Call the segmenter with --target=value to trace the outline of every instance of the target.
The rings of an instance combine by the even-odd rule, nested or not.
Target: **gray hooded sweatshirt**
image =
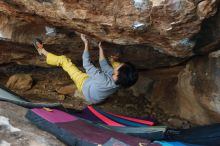
[[[113,70],[112,66],[109,65],[106,59],[104,59],[99,62],[100,64],[101,69],[96,68],[91,62],[90,60],[90,56],[88,51],[84,51],[82,58],[83,58],[83,66],[86,71],[87,75],[88,73],[89,78],[85,80],[84,85],[83,83],[82,91],[87,101],[91,102],[92,103],[97,103],[101,102],[109,96],[118,90],[119,86],[115,84],[115,82],[112,77],[113,71]]]

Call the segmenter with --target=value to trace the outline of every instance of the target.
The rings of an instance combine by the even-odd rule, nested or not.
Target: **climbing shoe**
[[[43,44],[41,40],[37,38],[33,41],[34,48],[35,47],[36,48],[40,56],[41,55],[42,55]]]

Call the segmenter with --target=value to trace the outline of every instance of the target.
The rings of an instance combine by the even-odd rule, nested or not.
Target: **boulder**
[[[11,89],[13,89],[25,91],[31,89],[33,81],[31,76],[28,74],[14,74],[16,75],[12,75],[8,80],[6,84],[6,88],[7,87]]]
[[[63,95],[70,94],[74,94],[76,89],[76,87],[72,84],[64,86],[63,86],[58,89],[57,90],[58,93],[61,94],[65,94]]]
[[[57,27],[62,27],[68,30],[73,30],[85,33],[85,34],[93,36],[103,41],[124,45],[143,44],[148,44],[156,49],[173,56],[177,56],[181,57],[190,56],[193,54],[192,50],[196,42],[191,38],[200,31],[201,25],[204,19],[208,18],[216,13],[217,9],[217,0],[204,0],[200,1],[194,0],[190,1],[184,0],[153,1],[149,0],[126,0],[112,1],[114,0],[102,1],[98,0],[92,1],[83,0],[79,1],[74,0],[72,1],[67,0],[53,1],[38,1],[18,0],[16,1],[1,1],[0,4],[1,13],[16,20],[20,21],[21,27],[30,24],[37,26],[43,26],[39,24],[51,24]],[[17,29],[17,27],[11,29]]]
[[[186,64],[185,67],[177,72],[177,76],[172,76],[168,75],[163,78],[155,80],[153,86],[151,93],[150,100],[154,107],[157,108],[162,109],[163,112],[169,115],[174,115],[198,125],[202,125],[220,122],[220,117],[219,119],[220,111],[220,105],[219,101],[220,95],[220,84],[219,71],[220,73],[219,61],[220,57],[210,55],[210,57],[207,56],[195,58]],[[155,72],[151,77],[153,79],[155,76]],[[158,74],[162,72],[158,71]]]

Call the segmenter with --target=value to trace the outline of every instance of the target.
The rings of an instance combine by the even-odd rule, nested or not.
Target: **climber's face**
[[[117,81],[118,80],[119,70],[121,66],[122,68],[123,64],[124,63],[121,64],[116,68],[113,70],[113,74],[112,77],[114,81]]]

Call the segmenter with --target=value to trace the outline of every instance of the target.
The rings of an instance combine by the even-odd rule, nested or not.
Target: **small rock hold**
[[[209,54],[209,58],[216,58],[220,57],[220,50],[217,50],[219,51],[212,52]]]
[[[126,103],[125,108],[129,108],[136,109],[136,106],[133,104],[127,104]]]
[[[62,101],[65,99],[65,95],[58,95],[56,98],[57,100]]]
[[[169,125],[176,128],[181,128],[184,123],[182,120],[174,118],[169,118],[168,121]]]
[[[6,88],[7,86],[8,88],[13,89],[25,91],[31,89],[33,81],[31,76],[28,74],[14,74],[16,75],[12,75],[9,79],[6,84]]]
[[[64,94],[62,95],[70,94],[74,94],[76,89],[74,85],[72,83],[71,85],[67,85],[60,88],[56,90],[59,94]]]

